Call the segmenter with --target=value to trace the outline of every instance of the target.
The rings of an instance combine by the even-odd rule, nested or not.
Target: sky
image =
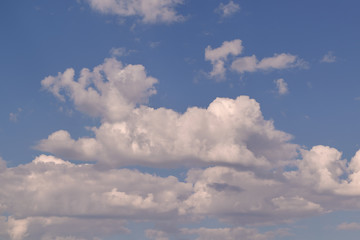
[[[360,228],[360,143],[358,136],[360,115],[360,61],[359,2],[354,0],[339,1],[331,0],[304,1],[224,0],[3,0],[0,7],[0,240],[111,240],[120,239],[185,240],[239,239],[243,240],[358,239]]]

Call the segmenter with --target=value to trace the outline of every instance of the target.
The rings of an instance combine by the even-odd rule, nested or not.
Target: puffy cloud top
[[[183,2],[183,0],[104,0],[86,0],[94,10],[98,11],[104,14],[113,14],[124,17],[135,16],[139,16],[144,23],[168,23],[175,22],[183,20],[183,16],[176,14],[175,7]]]

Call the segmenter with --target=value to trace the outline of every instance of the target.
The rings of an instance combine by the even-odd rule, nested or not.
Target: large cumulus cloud
[[[76,140],[72,139],[69,132],[62,130],[50,134],[48,138],[40,141],[37,148],[41,150],[76,160],[90,160],[114,166],[135,165],[157,166],[227,164],[246,166],[276,167],[296,156],[297,145],[289,142],[291,135],[275,129],[271,120],[265,120],[262,115],[259,104],[254,100],[246,96],[241,96],[235,99],[217,98],[205,109],[194,107],[190,108],[184,113],[178,113],[170,109],[160,108],[154,109],[140,104],[156,91],[153,86],[156,79],[146,76],[143,66],[126,66],[114,59],[107,59],[105,63],[95,68],[93,72],[83,69],[78,80],[74,80],[74,70],[67,70],[55,77],[49,76],[42,81],[43,87],[62,100],[68,97],[79,110],[91,115],[99,115],[102,119],[102,124],[98,127],[91,128],[96,137],[84,137]],[[96,88],[89,85],[91,80]]]

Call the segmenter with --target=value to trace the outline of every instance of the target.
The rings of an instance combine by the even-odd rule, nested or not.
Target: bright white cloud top
[[[0,76],[4,83],[0,91],[2,106],[0,122],[0,240],[109,240],[116,239],[195,240],[240,239],[244,240],[319,239],[357,239],[360,226],[360,156],[357,127],[360,116],[358,102],[352,100],[358,96],[356,77],[358,54],[353,53],[360,37],[355,30],[359,3],[352,3],[346,18],[334,17],[344,6],[339,3],[305,1],[301,3],[264,3],[260,6],[251,2],[209,0],[206,4],[198,1],[168,0],[92,0],[30,3],[22,0],[25,8],[12,3],[4,3],[1,23],[6,34],[0,41],[0,48],[4,54]],[[341,38],[333,39],[332,31],[318,31],[326,26],[341,32]],[[317,20],[319,13],[326,23]],[[349,85],[344,94],[338,91]],[[308,15],[308,21],[303,18],[304,10]],[[23,16],[14,22],[12,16]],[[333,6],[324,10],[325,3]]]
[[[176,13],[175,7],[183,2],[183,0],[105,0],[86,0],[94,10],[98,11],[104,14],[114,14],[122,17],[139,16],[144,23],[166,23],[177,22],[183,20],[183,16]]]

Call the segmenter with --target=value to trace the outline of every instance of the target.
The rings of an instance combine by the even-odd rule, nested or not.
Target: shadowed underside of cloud
[[[54,236],[69,237],[76,239],[91,239],[90,236],[100,238],[113,234],[127,233],[126,223],[133,221],[169,222],[181,226],[206,218],[212,218],[229,223],[235,227],[226,229],[177,229],[182,234],[194,234],[204,238],[212,233],[216,236],[226,236],[230,239],[236,236],[242,236],[246,239],[270,239],[277,234],[273,232],[259,234],[256,230],[240,227],[249,224],[273,224],[340,209],[358,209],[359,185],[357,177],[360,173],[358,152],[347,166],[336,149],[323,146],[316,146],[312,150],[302,150],[302,158],[298,160],[297,170],[289,171],[281,171],[263,176],[258,175],[256,171],[236,169],[231,167],[217,166],[200,169],[189,169],[186,178],[183,182],[172,176],[160,177],[127,169],[99,169],[93,164],[74,164],[52,156],[40,155],[30,163],[11,168],[1,167],[0,180],[2,184],[0,191],[0,212],[8,215],[0,219],[0,236],[12,239],[55,239]],[[347,178],[341,178],[342,172],[349,172]],[[147,233],[150,237],[158,233],[153,230]],[[86,226],[87,231],[83,231]]]

